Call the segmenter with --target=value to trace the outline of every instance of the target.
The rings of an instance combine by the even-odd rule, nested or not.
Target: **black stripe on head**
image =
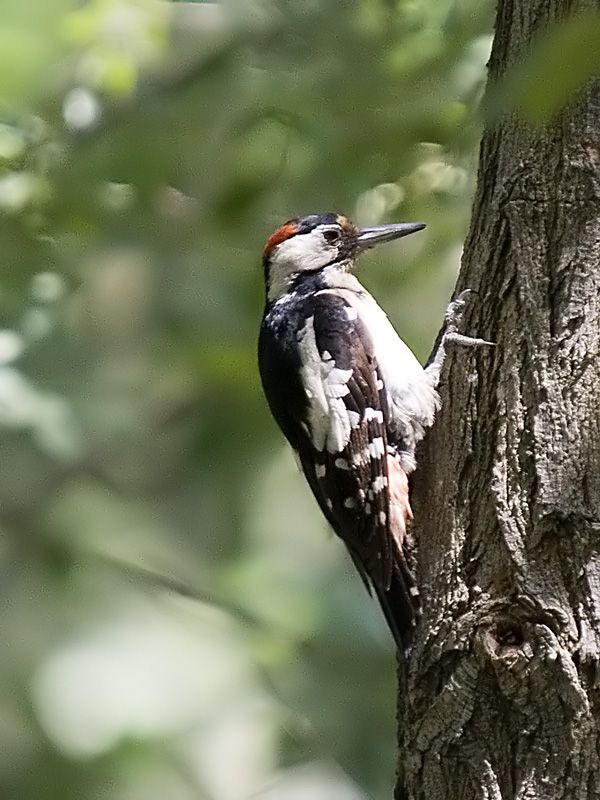
[[[300,217],[295,220],[297,227],[297,233],[302,234],[308,233],[320,225],[330,225],[337,224],[338,222],[339,215],[335,213],[325,213],[321,214],[313,214]]]

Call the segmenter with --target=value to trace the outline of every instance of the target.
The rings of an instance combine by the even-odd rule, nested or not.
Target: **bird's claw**
[[[448,326],[457,329],[462,319],[469,295],[473,293],[473,290],[469,289],[465,289],[453,300],[448,305],[445,315],[445,320]]]
[[[480,338],[463,335],[455,331],[451,331],[445,334],[445,344],[451,344],[468,347],[495,347],[496,343],[485,340]]]
[[[437,387],[440,379],[441,371],[445,358],[447,345],[456,345],[470,347],[494,347],[495,343],[479,338],[470,337],[460,333],[459,329],[469,295],[475,293],[474,290],[466,289],[461,292],[448,306],[445,316],[445,329],[437,348],[427,365],[425,369],[433,385]]]
[[[446,330],[444,334],[444,344],[454,344],[462,346],[475,347],[494,347],[495,343],[480,338],[470,337],[462,334],[458,332],[459,327],[466,307],[468,296],[476,292],[471,289],[465,289],[449,304],[445,316],[446,326]]]

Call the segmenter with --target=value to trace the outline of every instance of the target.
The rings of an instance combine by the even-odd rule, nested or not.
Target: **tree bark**
[[[463,323],[463,332],[497,342],[494,351],[453,349],[442,374],[442,407],[435,427],[422,447],[413,493],[423,611],[405,678],[401,678],[400,745],[401,776],[396,796],[416,800],[585,800],[600,798],[600,205],[600,86],[593,82],[549,125],[534,130],[510,114],[486,130],[481,147],[477,194],[457,290],[476,289]],[[591,4],[566,0],[500,0],[489,70],[492,83],[525,54],[533,37],[550,23]]]

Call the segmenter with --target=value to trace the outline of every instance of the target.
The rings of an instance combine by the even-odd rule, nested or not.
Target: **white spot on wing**
[[[369,443],[368,447],[371,458],[375,459],[380,458],[384,456],[384,446],[382,437],[376,437]]]
[[[356,320],[358,316],[358,312],[351,306],[347,306],[345,307],[345,311],[348,321],[352,321]]]
[[[352,461],[353,465],[358,466],[362,464],[366,464],[369,460],[369,452],[367,447],[361,451],[354,453],[352,457]]]
[[[336,458],[334,463],[335,467],[341,470],[348,471],[349,471],[349,466],[348,461],[344,458],[340,457]]]
[[[387,516],[385,511],[380,511],[379,516],[379,520],[382,525],[385,525],[387,520]]]
[[[343,504],[345,508],[350,509],[354,509],[356,505],[356,502],[354,498],[350,497],[349,497],[345,499]]]
[[[379,492],[386,487],[388,482],[386,476],[377,476],[372,483],[372,488],[374,493]]]
[[[326,468],[325,464],[316,464],[315,469],[315,473],[317,478],[324,478],[326,474]]]
[[[364,412],[364,420],[367,422],[373,420],[379,423],[383,423],[383,414],[381,410],[373,409],[374,408],[367,407]]]

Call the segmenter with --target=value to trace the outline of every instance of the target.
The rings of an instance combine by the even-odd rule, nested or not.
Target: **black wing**
[[[404,518],[401,525],[390,507],[388,457],[392,451],[388,446],[386,424],[388,412],[382,378],[379,372],[370,336],[353,308],[340,296],[324,291],[311,298],[310,312],[299,343],[303,392],[307,402],[301,436],[297,448],[306,477],[324,513],[337,534],[343,539],[362,577],[372,584],[381,602],[385,614],[399,644],[401,631],[411,626],[414,614],[414,581],[403,554]],[[315,397],[318,387],[313,386],[315,364],[319,367],[324,397]],[[323,409],[323,398],[328,404]]]

